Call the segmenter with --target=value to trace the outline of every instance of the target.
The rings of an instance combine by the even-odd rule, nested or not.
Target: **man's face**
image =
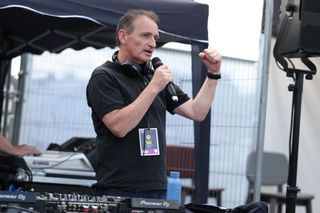
[[[156,47],[156,42],[159,37],[158,27],[156,23],[151,19],[145,16],[138,16],[133,23],[133,32],[129,33],[125,33],[124,39],[124,43],[121,44],[126,50],[127,55],[128,59],[140,64],[150,60],[153,52]]]

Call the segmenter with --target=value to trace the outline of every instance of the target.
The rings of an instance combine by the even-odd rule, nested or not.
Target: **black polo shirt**
[[[112,134],[110,130],[103,124],[102,119],[104,115],[114,110],[123,108],[133,102],[143,90],[152,78],[152,74],[134,77],[126,75],[121,69],[121,65],[108,61],[95,69],[91,77],[87,86],[87,101],[92,110],[92,118],[95,131],[97,135],[97,160],[98,164],[96,173],[98,182],[96,185],[102,187],[117,188],[124,191],[138,191],[161,190],[166,189],[167,180],[165,170],[165,156],[166,139],[165,135],[166,129],[166,110],[173,114],[173,110],[178,106],[186,102],[189,98],[179,87],[175,85],[179,101],[173,102],[166,89],[159,93],[148,110],[145,116],[134,129],[123,138],[119,138]],[[157,128],[159,143],[160,155],[154,156],[140,156],[140,150],[138,128],[148,128],[147,121],[148,119],[150,128]]]

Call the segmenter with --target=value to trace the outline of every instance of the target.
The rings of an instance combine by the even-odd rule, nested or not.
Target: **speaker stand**
[[[290,142],[289,163],[289,167],[287,183],[286,198],[286,213],[295,213],[296,201],[297,194],[300,190],[296,185],[297,175],[298,159],[299,143],[300,125],[301,111],[301,107],[303,87],[303,81],[305,76],[307,80],[312,80],[315,73],[316,75],[316,68],[314,64],[307,58],[300,58],[303,64],[305,64],[309,70],[304,70],[293,68],[288,68],[287,62],[285,60],[282,56],[275,54],[276,60],[283,66],[283,70],[287,72],[287,76],[291,77],[295,80],[295,84],[291,84],[288,86],[288,90],[293,92],[292,101],[291,128],[290,126]]]

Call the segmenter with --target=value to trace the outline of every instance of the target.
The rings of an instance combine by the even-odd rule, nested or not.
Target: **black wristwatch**
[[[215,80],[221,79],[221,73],[216,73],[218,74],[208,72],[207,75],[208,78],[211,79],[217,79]]]

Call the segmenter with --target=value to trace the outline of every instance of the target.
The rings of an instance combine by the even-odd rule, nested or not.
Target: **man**
[[[97,137],[97,167],[96,171],[98,183],[94,186],[99,194],[121,196],[140,197],[164,199],[166,195],[165,150],[166,150],[165,123],[166,110],[173,114],[177,114],[196,121],[202,121],[206,116],[211,106],[220,74],[221,56],[216,50],[206,49],[199,54],[199,58],[208,67],[208,76],[198,94],[192,101],[178,86],[174,85],[179,101],[173,101],[166,87],[173,80],[173,76],[167,65],[162,65],[153,70],[150,60],[156,47],[156,43],[159,37],[158,17],[153,11],[137,10],[130,10],[119,21],[116,33],[119,49],[113,56],[112,61],[108,61],[97,68],[93,72],[87,87],[87,101],[92,110],[92,118]]]
[[[19,157],[23,157],[22,156],[31,154],[35,155],[39,155],[40,153],[40,152],[36,147],[29,145],[24,144],[15,146],[10,143],[7,139],[0,134],[0,152]]]

